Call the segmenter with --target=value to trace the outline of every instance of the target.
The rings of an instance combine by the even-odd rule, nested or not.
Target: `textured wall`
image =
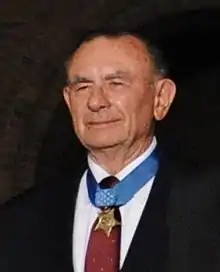
[[[70,36],[69,28],[75,29],[76,38],[80,27],[90,25],[102,25],[110,21],[125,22],[129,25],[144,24],[149,20],[155,20],[165,14],[171,15],[181,11],[203,8],[220,7],[220,2],[216,0],[186,1],[169,0],[163,1],[156,0],[150,1],[100,0],[86,1],[79,0],[70,1],[64,0],[60,2],[45,0],[36,1],[26,0],[1,0],[0,17],[0,75],[1,79],[0,100],[0,202],[4,202],[12,196],[35,184],[35,169],[44,136],[47,130],[49,122],[53,115],[54,111],[61,99],[61,91],[64,79],[62,71],[63,53],[69,40],[75,38]],[[161,25],[156,31],[174,31],[178,26],[170,22],[169,26]],[[181,21],[177,24],[181,25]]]

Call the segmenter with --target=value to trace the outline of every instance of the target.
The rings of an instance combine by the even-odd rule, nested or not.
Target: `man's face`
[[[161,119],[166,115],[167,109],[161,109],[161,95],[160,90],[164,84],[158,84],[159,80],[154,76],[154,68],[149,55],[143,43],[138,39],[129,35],[120,37],[110,38],[102,36],[94,39],[88,42],[83,43],[75,53],[70,61],[68,69],[68,78],[71,83],[64,90],[64,97],[72,116],[75,131],[83,145],[90,150],[95,149],[105,149],[120,145],[127,147],[136,141],[147,140],[151,133],[153,118]]]

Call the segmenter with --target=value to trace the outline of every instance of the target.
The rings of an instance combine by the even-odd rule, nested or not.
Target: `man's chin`
[[[95,141],[91,141],[91,138],[90,141],[86,141],[88,142],[84,144],[87,149],[90,150],[105,150],[112,149],[122,144],[122,141],[117,140],[119,141],[114,140],[116,141],[109,140]]]

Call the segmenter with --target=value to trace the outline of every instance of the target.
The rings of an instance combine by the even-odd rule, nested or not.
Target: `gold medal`
[[[94,230],[103,230],[108,237],[109,237],[111,232],[114,227],[120,225],[120,222],[117,221],[114,216],[114,211],[116,211],[112,208],[113,209],[106,209],[100,212],[98,216],[98,221],[96,225]]]

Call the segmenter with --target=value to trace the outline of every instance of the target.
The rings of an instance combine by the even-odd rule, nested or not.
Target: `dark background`
[[[88,26],[101,26],[109,23],[143,27],[162,47],[170,67],[172,77],[176,82],[178,89],[177,97],[169,115],[157,128],[158,137],[167,150],[176,159],[199,164],[218,164],[220,147],[220,127],[219,123],[220,111],[219,103],[220,99],[220,40],[220,4],[219,0],[199,1],[129,1],[117,0],[70,1],[64,0],[58,3],[51,1],[1,0],[0,5],[0,76],[1,80],[0,99],[0,202],[5,202],[13,196],[23,192],[37,183],[46,182],[47,179],[70,176],[81,163],[84,152],[72,132],[70,118],[62,100],[61,93],[64,80],[63,62],[65,58],[66,49],[70,43],[74,44],[81,28]]]

